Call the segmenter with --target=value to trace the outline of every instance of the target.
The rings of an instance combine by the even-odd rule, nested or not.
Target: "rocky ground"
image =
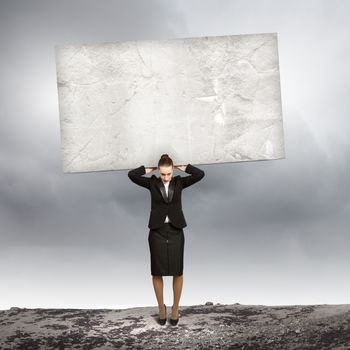
[[[31,309],[14,307],[9,310],[0,310],[0,350],[21,349],[25,350],[44,349],[166,349],[238,349],[242,350],[255,349],[315,349],[319,350],[324,349],[350,349],[350,305],[292,305],[282,306],[242,305],[238,303],[232,305],[214,304],[208,301],[205,305],[181,306],[179,312],[180,319],[177,326],[173,326],[168,322],[164,327],[157,323],[158,307],[144,307],[120,310],[100,309],[93,310],[85,309]],[[170,307],[168,307],[168,319],[170,316]]]

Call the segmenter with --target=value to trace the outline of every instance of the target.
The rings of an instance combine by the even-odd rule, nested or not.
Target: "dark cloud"
[[[248,287],[247,275],[258,279],[261,274],[258,266],[265,266],[266,278],[283,280],[292,287],[294,273],[305,282],[305,290],[300,283],[300,300],[309,300],[308,278],[311,270],[319,290],[326,284],[321,270],[328,266],[339,273],[347,273],[348,219],[350,208],[349,169],[349,100],[346,93],[349,89],[348,45],[350,29],[348,23],[349,1],[319,1],[282,3],[278,1],[259,2],[201,1],[74,1],[14,1],[0,2],[0,43],[2,50],[0,61],[0,238],[1,266],[12,266],[1,273],[6,289],[0,308],[18,305],[11,281],[24,270],[41,284],[35,294],[48,287],[46,280],[35,277],[49,272],[52,264],[61,275],[58,283],[75,283],[76,275],[71,274],[67,263],[59,265],[64,261],[83,266],[96,266],[95,279],[98,269],[107,280],[115,267],[120,275],[124,269],[131,275],[148,269],[147,227],[150,205],[150,197],[148,191],[131,183],[125,171],[67,174],[62,173],[58,107],[54,53],[54,45],[197,36],[271,32],[278,32],[286,158],[281,160],[208,165],[201,166],[207,175],[201,182],[185,190],[183,194],[183,206],[188,225],[186,229],[186,259],[188,275],[194,279],[203,268],[215,282],[225,286],[227,292],[209,289],[204,297],[216,296],[224,303],[241,282],[243,299]],[[203,287],[208,281],[195,281],[189,303],[201,302]],[[272,295],[274,286],[272,282],[263,294],[251,292],[251,300]],[[125,287],[120,304],[136,304]],[[342,295],[336,292],[334,283],[334,290],[322,296],[341,302]],[[291,292],[286,294],[290,303],[298,303]],[[342,284],[340,290],[348,292],[349,285]],[[235,272],[236,279],[228,280],[227,275]],[[105,267],[106,256],[110,257],[109,267]],[[148,275],[143,284],[150,286]],[[19,279],[16,289],[23,288]],[[146,305],[153,296],[151,289]],[[31,303],[27,298],[24,307]],[[53,252],[51,261],[49,251]]]

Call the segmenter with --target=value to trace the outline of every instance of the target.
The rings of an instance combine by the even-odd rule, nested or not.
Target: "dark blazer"
[[[131,181],[150,190],[152,203],[148,227],[151,229],[155,229],[161,227],[165,221],[166,216],[168,215],[169,219],[174,226],[181,229],[187,226],[183,211],[182,210],[181,195],[184,188],[188,187],[201,180],[205,175],[204,171],[190,164],[189,163],[184,171],[192,175],[183,177],[179,175],[173,176],[169,183],[168,194],[169,198],[167,197],[165,187],[161,178],[154,175],[147,177],[141,176],[146,174],[144,165],[141,166],[128,172],[128,176]]]

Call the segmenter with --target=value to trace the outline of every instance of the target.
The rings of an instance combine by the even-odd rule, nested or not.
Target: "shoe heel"
[[[179,318],[179,317],[176,319],[174,319],[170,318],[170,324],[174,326],[176,326],[178,324]]]
[[[166,317],[163,319],[162,320],[159,316],[159,320],[158,318],[159,322],[160,325],[165,325],[167,318]],[[166,314],[166,306],[164,303],[165,311],[165,316]]]

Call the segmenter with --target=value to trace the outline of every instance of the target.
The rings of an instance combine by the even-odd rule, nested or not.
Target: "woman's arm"
[[[128,176],[132,182],[133,182],[140,186],[150,189],[150,178],[142,176],[154,170],[154,168],[146,168],[143,165],[135,169],[133,169],[128,172]]]
[[[157,169],[157,167],[147,167],[146,169],[145,167],[146,174],[147,174]]]
[[[177,166],[173,166],[176,168],[182,171],[186,171],[185,170],[187,166],[188,165],[181,165]]]
[[[204,171],[190,164],[186,165],[188,166],[183,165],[179,166],[174,166],[178,169],[187,173],[191,174],[190,176],[180,177],[182,182],[182,188],[184,188],[188,187],[201,180],[205,175]]]

